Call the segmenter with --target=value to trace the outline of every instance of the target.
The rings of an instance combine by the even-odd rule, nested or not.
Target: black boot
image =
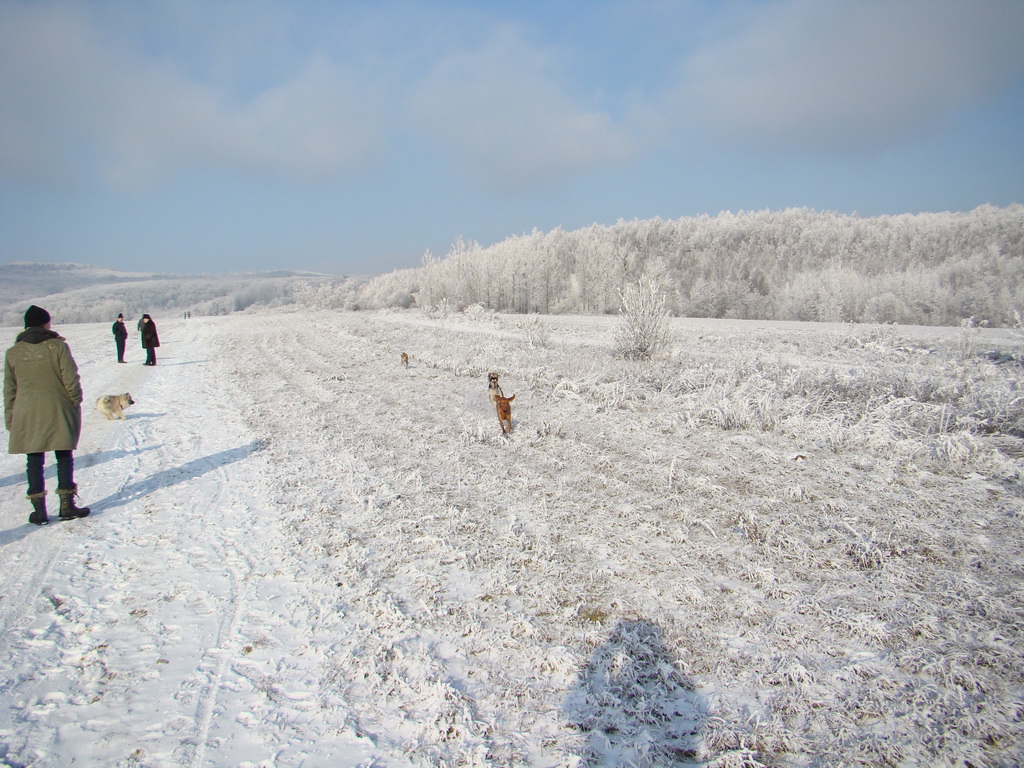
[[[59,518],[63,520],[73,519],[85,517],[89,515],[91,511],[89,507],[77,507],[74,500],[77,492],[77,486],[67,489],[57,489],[57,493],[60,499]]]
[[[27,495],[33,506],[33,512],[30,514],[28,523],[41,526],[48,524],[48,516],[46,507],[45,492]]]

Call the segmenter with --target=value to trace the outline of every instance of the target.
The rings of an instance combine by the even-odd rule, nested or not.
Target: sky
[[[442,258],[457,239],[489,245],[515,235],[630,220],[799,207],[869,216],[1024,204],[1024,1],[1012,0],[372,0],[360,1],[210,0],[0,0],[0,262],[73,262],[141,272],[210,273],[287,268],[366,276],[421,265],[426,252]]]

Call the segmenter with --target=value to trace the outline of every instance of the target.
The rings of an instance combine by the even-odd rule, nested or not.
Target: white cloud
[[[131,185],[183,166],[200,166],[263,174],[281,174],[311,181],[338,176],[361,164],[365,155],[378,149],[375,102],[361,93],[344,71],[323,58],[311,60],[295,77],[279,85],[265,89],[246,102],[236,103],[215,89],[181,79],[175,72],[153,70],[123,78],[114,106],[118,116],[95,127],[109,145],[110,169],[117,180]]]
[[[693,54],[685,64],[683,82],[673,96],[675,109],[686,113],[685,121],[724,140],[761,145],[862,151],[879,148],[933,129],[960,109],[978,103],[1024,71],[1024,49],[1019,42],[1024,23],[1024,2],[1012,0],[786,0],[758,9],[745,18],[741,29]]]
[[[145,186],[194,168],[306,180],[339,178],[381,157],[415,132],[493,190],[521,189],[619,164],[674,141],[711,139],[760,146],[870,152],[931,131],[1024,73],[1024,48],[1017,39],[1024,24],[1024,0],[735,0],[719,5],[650,2],[606,5],[601,22],[566,30],[566,10],[520,13],[523,29],[500,20],[517,17],[511,7],[418,2],[291,4],[276,1],[211,3],[194,0],[74,2],[9,0],[0,9],[0,174],[51,185],[96,172],[123,188]],[[677,87],[663,99],[656,91],[669,79],[672,55],[683,61]],[[637,53],[655,24],[659,45]]]
[[[313,55],[281,81],[241,98],[212,82],[200,80],[169,60],[150,60],[109,44],[84,6],[12,4],[0,6],[0,128],[6,139],[0,153],[0,171],[44,183],[65,180],[86,149],[99,171],[119,185],[141,186],[193,166],[289,175],[301,179],[327,178],[346,173],[379,147],[378,100],[345,69],[324,56]]]
[[[497,189],[520,188],[555,177],[622,161],[634,153],[633,139],[605,113],[587,108],[569,96],[553,74],[554,64],[546,54],[527,45],[513,29],[505,28],[497,31],[482,47],[445,56],[418,86],[411,100],[411,114],[418,127],[459,157],[484,184]]]

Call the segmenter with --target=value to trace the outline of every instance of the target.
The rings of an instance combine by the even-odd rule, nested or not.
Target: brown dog
[[[511,408],[510,403],[515,399],[515,395],[510,397],[496,396],[496,408],[500,424],[504,434],[509,434],[512,430]]]
[[[491,372],[488,376],[488,396],[492,403],[495,407],[503,433],[508,435],[512,429],[511,409],[510,404],[515,398],[515,395],[505,398],[498,382],[499,374]]]
[[[407,353],[403,352],[401,354],[401,362],[404,367],[408,368],[409,364],[409,357]]]

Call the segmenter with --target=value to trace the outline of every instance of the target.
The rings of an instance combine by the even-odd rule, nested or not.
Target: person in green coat
[[[54,452],[56,457],[61,520],[88,516],[89,507],[79,508],[75,502],[74,462],[73,451],[77,448],[82,426],[81,402],[83,397],[77,365],[65,340],[50,328],[51,318],[46,310],[33,305],[24,313],[25,329],[5,354],[4,397],[5,427],[10,432],[8,453],[27,455],[28,497],[34,507],[28,522],[39,526],[49,523],[45,500],[44,466],[46,452]]]

